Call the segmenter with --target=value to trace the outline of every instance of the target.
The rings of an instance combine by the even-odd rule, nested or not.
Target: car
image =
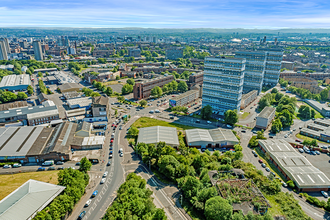
[[[112,154],[113,152],[114,151],[110,151],[109,154]]]
[[[83,213],[82,211],[78,217],[78,219],[81,219],[85,216],[86,212],[87,211],[83,211]]]
[[[232,128],[232,126],[227,124],[226,127],[228,128]]]
[[[284,138],[287,138],[288,136],[289,135],[285,135]]]
[[[64,167],[59,167],[56,169],[60,170],[64,170]]]
[[[140,109],[136,109],[136,111],[140,111]]]
[[[58,165],[63,165],[65,163],[61,161],[59,161],[55,164]]]
[[[263,163],[260,165],[264,168],[266,168],[266,165]]]
[[[200,123],[200,120],[196,120],[196,123]]]
[[[96,197],[97,193],[98,195],[98,190],[95,190],[92,195],[92,198]]]
[[[202,148],[201,151],[204,152],[205,152],[206,148]]]
[[[297,150],[301,153],[305,152],[304,151],[304,150],[300,148]]]
[[[213,123],[211,121],[207,121],[208,125],[209,124]]]
[[[104,184],[106,180],[106,178],[102,178],[100,184]]]
[[[284,181],[282,184],[283,187],[287,187],[287,185]]]
[[[328,147],[326,146],[321,146],[322,149],[328,149]]]
[[[259,159],[258,161],[259,163],[263,163],[263,160]]]
[[[160,113],[160,110],[156,109],[155,112],[156,113]]]
[[[310,151],[310,154],[315,155],[316,155],[316,152],[314,151]]]
[[[109,149],[112,150],[113,150],[113,147],[111,145]]]
[[[240,132],[245,133],[246,133],[246,130],[243,130]]]
[[[123,153],[120,153],[120,157],[123,157]]]
[[[45,171],[47,169],[44,167],[40,167],[36,170],[39,171]]]
[[[300,126],[299,129],[302,129],[302,126]]]
[[[113,154],[109,155],[109,159],[112,159],[113,155],[111,155]]]
[[[68,167],[74,170],[77,168],[74,167]]]
[[[171,116],[170,119],[174,119],[174,116]]]
[[[85,207],[88,207],[90,205],[92,201],[92,199],[89,199],[85,204],[84,208]]]
[[[80,164],[82,163],[78,162],[74,165],[79,166],[80,166]]]
[[[155,112],[152,110],[148,112],[151,114],[153,114]]]
[[[295,131],[296,129],[295,128],[291,131]]]
[[[328,198],[328,193],[324,191],[321,191],[321,194],[326,198]]]
[[[270,172],[270,170],[267,166],[265,170],[268,172]]]
[[[303,142],[301,140],[297,139],[294,141],[299,142]]]
[[[48,170],[55,170],[55,167],[49,167]]]
[[[277,175],[273,172],[270,173],[275,177]]]
[[[316,154],[319,155],[320,155],[320,152],[319,151],[315,151]]]
[[[252,149],[252,153],[255,154],[253,155],[257,157],[258,156],[256,152],[253,150]]]
[[[105,171],[103,175],[103,179],[105,177],[107,177],[108,173],[108,171]]]
[[[11,165],[7,165],[7,164],[2,167],[5,169],[13,167]]]
[[[107,166],[110,166],[111,164],[110,160],[109,162],[108,160]]]

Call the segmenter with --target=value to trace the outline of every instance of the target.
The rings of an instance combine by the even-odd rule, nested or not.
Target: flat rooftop
[[[198,93],[199,93],[199,90],[190,90],[186,92],[174,97],[171,97],[170,100],[174,100],[177,101],[193,94]]]
[[[58,111],[56,106],[46,106],[48,107],[42,106],[34,106],[32,107],[26,107],[14,109],[12,109],[4,111],[0,111],[0,118],[7,118],[14,117],[20,115],[31,115],[30,119],[31,118],[34,117],[36,113],[37,116],[43,113],[50,111],[52,114],[57,111],[57,115],[58,113]]]
[[[266,107],[265,107],[257,117],[264,118],[268,119],[271,114],[276,110],[274,107],[270,107],[268,106]]]

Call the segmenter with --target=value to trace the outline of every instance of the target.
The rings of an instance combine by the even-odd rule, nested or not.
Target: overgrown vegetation
[[[103,219],[105,220],[122,219],[137,219],[160,220],[166,220],[167,218],[163,209],[158,208],[153,204],[153,200],[151,196],[153,192],[149,189],[146,188],[146,181],[142,177],[138,176],[134,173],[130,173],[127,177],[125,182],[120,186],[117,192],[117,198],[113,203],[111,207],[109,207]]]

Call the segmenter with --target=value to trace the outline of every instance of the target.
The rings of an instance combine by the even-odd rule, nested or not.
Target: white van
[[[91,204],[92,200],[90,199],[86,202],[85,207],[87,207]]]

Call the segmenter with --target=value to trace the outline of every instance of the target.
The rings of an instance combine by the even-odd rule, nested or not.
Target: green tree
[[[38,77],[43,77],[43,76],[42,72],[39,72],[38,75]]]
[[[24,100],[28,98],[28,96],[23,92],[18,92],[17,97],[18,100]]]
[[[123,95],[131,93],[133,90],[133,86],[129,84],[125,84],[122,88],[122,93]]]
[[[272,124],[271,129],[271,130],[273,133],[277,133],[281,131],[282,129],[282,124],[280,120],[279,119],[275,119]]]
[[[201,117],[204,119],[210,119],[212,115],[212,107],[209,105],[204,106],[201,110]]]
[[[97,92],[93,92],[89,95],[92,97],[102,96]]]
[[[135,84],[135,83],[134,79],[129,78],[129,80],[128,78],[126,82],[131,85],[134,86]]]
[[[111,96],[113,92],[112,88],[110,87],[106,87],[105,92],[106,95]]]
[[[298,111],[300,115],[298,115],[302,118],[306,119],[310,119],[311,117],[311,110],[309,106],[302,105],[300,106]]]
[[[136,127],[132,126],[131,126],[128,132],[128,136],[129,135],[132,137],[137,137],[139,133],[139,131]]]
[[[79,171],[86,173],[88,172],[86,171],[89,171],[92,165],[90,161],[85,157],[80,160],[80,164]]]
[[[233,209],[231,205],[230,205],[228,201],[219,196],[215,196],[206,201],[205,206],[205,212],[204,212],[206,219],[211,220],[231,220],[232,218],[232,213]]]
[[[249,142],[249,146],[252,147],[257,147],[258,145],[258,143],[257,136],[252,136]]]
[[[184,92],[188,91],[188,87],[185,81],[180,81],[178,84],[178,88],[177,86],[178,91],[183,93]]]
[[[329,94],[329,90],[327,89],[323,89],[325,90],[322,90],[320,94],[321,98],[321,100],[326,101],[328,98]]]
[[[115,110],[115,117],[119,116],[118,115],[118,112],[116,108]]]
[[[147,105],[147,101],[142,99],[139,103],[142,107],[143,107]]]
[[[29,95],[33,94],[33,87],[30,85],[28,85],[27,90],[28,94],[31,94]]]
[[[237,123],[238,122],[238,118],[237,111],[235,110],[228,110],[225,112],[225,116],[224,120],[226,124],[233,125]]]
[[[155,86],[151,91],[151,95],[154,97],[158,97],[157,98],[161,96],[162,96],[163,93],[161,88],[159,86]]]
[[[278,90],[275,88],[273,88],[271,92],[272,93],[276,94],[277,92],[278,94]]]

